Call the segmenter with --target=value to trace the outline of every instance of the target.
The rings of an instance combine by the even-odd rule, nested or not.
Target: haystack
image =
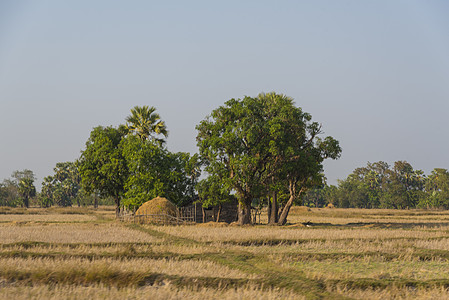
[[[165,198],[161,197],[157,197],[153,199],[142,204],[136,212],[135,214],[138,215],[169,215],[175,217],[177,217],[177,209],[175,205],[171,202]]]

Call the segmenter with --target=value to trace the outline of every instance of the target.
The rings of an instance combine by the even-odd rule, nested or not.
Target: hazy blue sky
[[[8,178],[13,171],[28,168],[35,172],[39,180],[50,174],[57,162],[72,161],[78,158],[92,128],[98,125],[120,125],[134,105],[154,105],[169,128],[168,148],[172,151],[196,152],[196,125],[214,109],[229,99],[273,91],[293,97],[296,103],[322,124],[326,135],[331,135],[340,141],[343,149],[342,159],[325,163],[325,171],[330,183],[344,178],[355,168],[380,159],[391,164],[397,160],[405,160],[428,173],[435,167],[449,168],[449,2],[444,0],[328,1],[95,1],[37,1],[1,0],[0,6],[0,180]]]

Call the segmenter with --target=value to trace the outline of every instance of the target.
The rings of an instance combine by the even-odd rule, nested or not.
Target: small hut
[[[238,200],[229,201],[220,205],[206,207],[202,207],[201,201],[197,198],[196,201],[189,204],[180,209],[182,217],[184,218],[185,212],[189,212],[192,216],[192,221],[199,223],[207,223],[212,221],[216,222],[217,221],[231,223],[238,219]]]

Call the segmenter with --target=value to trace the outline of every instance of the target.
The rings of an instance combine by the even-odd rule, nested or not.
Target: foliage
[[[201,122],[197,127],[198,133],[197,140],[201,155],[206,164],[206,171],[220,180],[224,188],[235,191],[240,204],[239,215],[239,224],[246,224],[251,222],[251,204],[253,199],[265,197],[272,191],[279,189],[278,182],[281,181],[283,187],[288,189],[291,196],[285,207],[283,214],[284,221],[293,200],[303,191],[316,183],[322,168],[321,162],[326,158],[338,158],[341,151],[337,141],[330,137],[321,140],[317,137],[321,132],[319,124],[311,121],[311,116],[295,106],[292,99],[284,95],[271,93],[261,94],[254,98],[232,99],[213,111],[209,117]]]
[[[152,139],[162,145],[166,140],[156,137],[161,135],[165,137],[169,135],[164,121],[162,121],[159,114],[155,113],[156,109],[155,107],[150,107],[145,105],[141,107],[135,106],[131,111],[131,115],[126,118],[127,125],[126,126],[129,131],[134,133],[142,140]]]
[[[333,186],[324,188],[325,203],[331,203],[335,206],[345,208],[349,207],[360,208],[395,208],[399,209],[410,208],[449,208],[449,172],[445,169],[437,168],[427,177],[422,170],[415,170],[407,161],[396,161],[392,167],[385,162],[380,161],[373,163],[367,163],[366,167],[357,168],[344,180],[340,180],[337,187]]]
[[[191,193],[194,183],[194,178],[190,169],[192,157],[187,153],[172,153],[153,141],[147,140],[141,140],[136,137],[131,135],[123,139],[121,146],[123,156],[127,163],[128,170],[129,174],[125,182],[125,191],[123,203],[127,208],[132,209],[139,207],[141,204],[158,196],[165,197],[177,205],[181,206],[187,203],[191,198]]]
[[[0,182],[0,206],[6,206],[15,207],[21,204],[22,202],[19,195],[18,186],[17,182],[14,180],[9,179],[5,179],[1,184]]]
[[[86,144],[86,148],[82,153],[78,163],[79,171],[81,178],[81,184],[86,193],[98,193],[103,197],[112,197],[115,199],[117,216],[119,215],[120,209],[120,200],[124,192],[125,183],[128,177],[128,171],[126,162],[122,154],[120,144],[126,133],[125,127],[121,126],[118,128],[99,126],[93,129]]]
[[[431,208],[440,208],[449,209],[449,174],[448,170],[440,168],[435,168],[428,177],[425,184],[425,188],[427,192],[427,196],[418,203],[418,207]]]
[[[42,207],[48,207],[54,204],[64,207],[72,205],[72,202],[77,201],[79,207],[80,205],[80,198],[77,196],[80,189],[80,184],[81,180],[77,166],[74,162],[59,162],[54,169],[55,175],[45,177],[42,183],[41,193],[39,197],[39,202]]]
[[[224,203],[229,202],[235,199],[235,195],[231,194],[229,189],[224,186],[221,179],[213,175],[211,175],[206,178],[199,181],[197,185],[197,188],[200,201],[203,207],[207,208],[211,206],[215,206],[220,205]]]
[[[36,189],[34,185],[35,177],[34,173],[30,170],[26,169],[22,171],[14,171],[12,175],[12,176],[15,180],[17,187],[17,189],[18,193],[22,200],[24,206],[28,208],[29,206],[29,202],[30,198],[36,196]]]

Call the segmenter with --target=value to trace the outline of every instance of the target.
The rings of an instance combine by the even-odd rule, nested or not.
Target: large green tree
[[[126,119],[127,125],[126,125],[129,131],[134,133],[142,140],[153,139],[161,144],[165,142],[165,140],[159,136],[168,137],[168,132],[164,121],[162,121],[159,114],[155,112],[157,108],[144,105],[145,106],[136,106],[131,109],[131,114]]]
[[[128,169],[125,159],[122,154],[121,141],[126,134],[126,130],[122,125],[118,128],[98,126],[92,130],[85,149],[82,153],[78,163],[79,171],[81,178],[81,184],[86,193],[97,193],[104,197],[113,197],[116,205],[116,216],[118,217],[120,213],[120,209],[121,199],[125,191],[124,187],[128,176]]]
[[[197,127],[198,133],[197,140],[201,155],[206,163],[207,172],[222,179],[223,185],[227,188],[234,190],[239,201],[239,224],[251,224],[251,204],[253,199],[264,197],[272,190],[276,190],[275,186],[279,180],[284,181],[290,190],[290,196],[293,200],[289,201],[286,206],[283,218],[285,219],[292,201],[298,196],[299,192],[312,184],[313,180],[321,170],[321,163],[325,157],[338,157],[341,150],[337,141],[329,137],[323,140],[317,139],[320,132],[320,126],[315,122],[311,122],[311,116],[295,106],[292,99],[284,95],[270,93],[260,95],[254,98],[232,99],[213,111],[209,117],[201,122]]]

